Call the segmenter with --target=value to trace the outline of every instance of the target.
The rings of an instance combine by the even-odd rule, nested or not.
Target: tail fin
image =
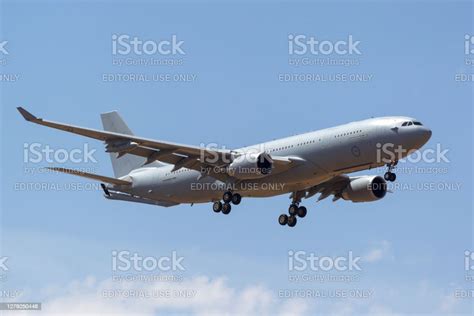
[[[110,155],[111,160],[115,177],[121,177],[128,174],[132,171],[143,166],[146,160],[145,158],[138,156],[130,154],[126,154],[122,156],[118,157],[118,153],[113,153],[113,151]],[[101,118],[104,130],[107,131],[125,134],[129,135],[133,135],[132,131],[129,128],[120,116],[118,112],[115,111],[101,114]],[[154,165],[153,163],[148,165],[149,167]]]

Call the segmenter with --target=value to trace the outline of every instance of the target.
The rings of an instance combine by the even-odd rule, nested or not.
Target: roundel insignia
[[[353,146],[351,149],[352,154],[356,157],[359,157],[361,153],[360,148],[357,146]]]

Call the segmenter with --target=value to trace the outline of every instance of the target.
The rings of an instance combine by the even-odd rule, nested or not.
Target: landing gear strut
[[[231,203],[235,205],[241,204],[240,203],[242,198],[240,194],[236,193],[232,193],[231,191],[227,191],[223,194],[222,198],[223,202],[219,201],[214,202],[213,205],[213,211],[217,213],[222,211],[222,213],[226,215],[230,213],[231,209]]]
[[[384,179],[387,181],[394,182],[396,179],[396,174],[391,171],[395,168],[396,164],[397,166],[398,161],[395,161],[387,164],[388,170],[384,175]]]

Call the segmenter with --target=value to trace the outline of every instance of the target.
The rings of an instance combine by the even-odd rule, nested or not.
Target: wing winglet
[[[17,107],[17,109],[26,121],[33,121],[38,120],[38,118],[26,110],[22,107]]]

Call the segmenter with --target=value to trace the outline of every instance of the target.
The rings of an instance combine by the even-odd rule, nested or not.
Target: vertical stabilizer
[[[111,152],[110,155],[111,160],[115,177],[120,177],[124,176],[128,174],[132,171],[143,166],[146,160],[144,157],[142,157],[130,154],[125,154],[119,157],[119,153]],[[130,135],[134,135],[130,129],[121,117],[117,111],[110,112],[101,114],[101,118],[104,130],[112,132]],[[159,163],[155,162],[147,165],[148,166],[159,166]]]

